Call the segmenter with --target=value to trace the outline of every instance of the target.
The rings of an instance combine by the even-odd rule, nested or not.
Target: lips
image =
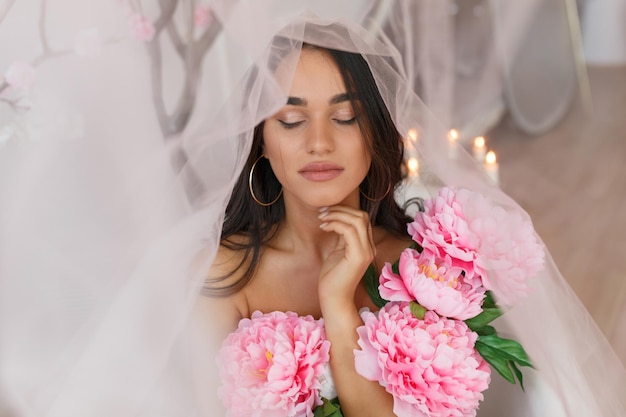
[[[341,174],[344,170],[344,168],[336,164],[327,162],[314,162],[306,165],[297,172],[306,179],[312,181],[327,181],[335,178]]]

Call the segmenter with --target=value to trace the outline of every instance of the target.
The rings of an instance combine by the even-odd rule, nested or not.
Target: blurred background
[[[541,121],[528,125],[517,113],[521,108],[512,108],[513,94],[505,94],[506,109],[499,120],[485,131],[485,141],[497,154],[501,187],[528,211],[562,273],[612,344],[621,360],[626,362],[626,0],[589,0],[579,3],[581,44],[574,44],[574,53],[580,48],[581,67],[578,71],[578,84],[563,109],[563,114],[543,126]],[[550,65],[549,60],[536,59],[531,63],[537,72]],[[570,75],[556,71],[552,81],[544,80],[548,86]],[[551,48],[541,44],[542,35],[537,33],[538,40],[534,53]],[[533,90],[541,96],[542,92],[528,82],[521,88]]]

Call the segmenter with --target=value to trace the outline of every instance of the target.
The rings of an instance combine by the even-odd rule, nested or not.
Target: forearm
[[[355,371],[354,349],[358,349],[358,335],[356,329],[363,324],[356,308],[352,303],[345,303],[344,305],[323,307],[323,312],[327,338],[331,341],[330,358],[330,363],[334,381],[341,404],[342,411],[345,417],[362,417],[373,416],[378,417],[393,416],[393,398],[378,382],[367,380]]]

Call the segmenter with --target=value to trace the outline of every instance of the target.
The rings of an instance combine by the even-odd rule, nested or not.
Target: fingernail
[[[326,227],[328,224],[329,223],[325,222],[319,225],[321,226],[318,227],[322,228]]]
[[[322,211],[318,216],[319,219],[321,219],[328,215],[329,212],[327,211]]]
[[[328,206],[324,206],[324,207],[319,208],[319,212],[324,212],[329,210],[329,207]]]

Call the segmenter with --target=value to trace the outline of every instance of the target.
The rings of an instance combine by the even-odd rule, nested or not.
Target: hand
[[[353,302],[355,291],[364,273],[374,258],[376,250],[373,241],[372,229],[368,213],[345,206],[333,206],[321,212],[320,217],[322,223],[319,228],[330,233],[337,233],[339,237],[336,247],[325,259],[321,269],[318,289],[321,302],[336,300],[343,302]]]

